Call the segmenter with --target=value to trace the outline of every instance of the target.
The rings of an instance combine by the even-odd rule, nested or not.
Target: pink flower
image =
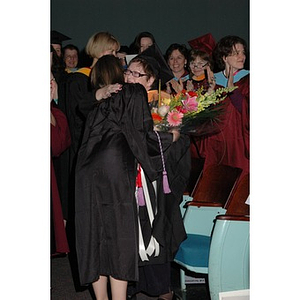
[[[196,100],[197,96],[191,97],[188,95],[187,99],[182,101],[184,108],[188,111],[197,111],[198,106],[198,102]]]
[[[178,126],[182,123],[182,119],[184,115],[183,113],[176,111],[172,111],[171,113],[170,111],[167,117],[167,119],[168,123],[172,126]]]

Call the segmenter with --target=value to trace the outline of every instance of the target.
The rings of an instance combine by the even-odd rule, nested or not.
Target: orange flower
[[[158,123],[159,123],[164,119],[157,113],[152,112],[152,118],[155,124]]]

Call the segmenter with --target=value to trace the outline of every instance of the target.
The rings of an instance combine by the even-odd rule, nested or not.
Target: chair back
[[[227,210],[226,214],[229,215],[235,215],[233,216],[239,215],[243,216],[244,215],[248,216],[250,213],[250,207],[249,205],[245,203],[248,197],[249,197],[250,185],[250,181],[249,174],[247,174],[242,177],[238,183],[231,197],[230,197],[225,205],[225,207]]]
[[[185,192],[185,194],[191,195],[194,189],[200,175],[202,173],[205,160],[203,158],[199,157],[191,157],[191,167],[189,180],[186,187]]]
[[[241,174],[242,170],[238,168],[225,165],[210,165],[201,173],[193,191],[191,195],[193,198],[193,202],[202,202],[221,203],[223,208],[231,195]]]

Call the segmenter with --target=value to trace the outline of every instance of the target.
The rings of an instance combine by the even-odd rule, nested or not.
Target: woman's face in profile
[[[234,45],[231,52],[227,57],[223,57],[224,62],[235,70],[239,70],[244,68],[244,64],[246,59],[246,55],[245,52],[244,47],[242,44],[238,43],[239,44]]]

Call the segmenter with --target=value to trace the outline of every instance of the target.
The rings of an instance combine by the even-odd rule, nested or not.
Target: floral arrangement
[[[208,120],[211,120],[221,113],[221,108],[218,104],[224,100],[230,92],[231,92],[238,87],[228,88],[219,88],[215,91],[211,93],[203,93],[203,87],[196,91],[189,91],[183,90],[176,95],[169,98],[162,98],[158,106],[152,108],[152,116],[154,123],[158,129],[166,131],[174,127],[178,128],[182,131],[189,132],[196,131],[195,127],[199,126]]]

